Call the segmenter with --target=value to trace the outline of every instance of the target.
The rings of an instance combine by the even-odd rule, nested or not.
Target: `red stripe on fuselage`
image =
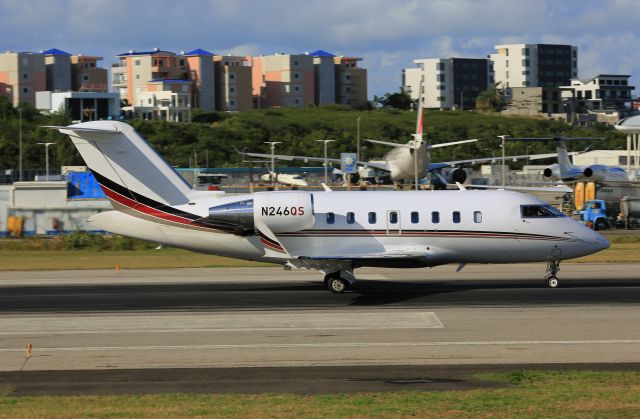
[[[177,222],[178,223],[192,225],[192,220],[173,215],[156,209],[140,203],[118,193],[103,185],[101,185],[106,195],[111,199],[127,207],[139,212],[169,221]]]

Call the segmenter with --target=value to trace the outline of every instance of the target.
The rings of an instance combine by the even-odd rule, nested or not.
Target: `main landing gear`
[[[325,275],[324,282],[325,287],[331,292],[335,294],[341,294],[348,290],[350,286],[355,280],[351,269],[342,269],[339,271],[333,272]]]
[[[560,262],[557,260],[549,260],[547,267],[547,270],[545,275],[545,279],[548,287],[553,288],[558,287],[559,283],[557,276],[556,276],[560,269]]]

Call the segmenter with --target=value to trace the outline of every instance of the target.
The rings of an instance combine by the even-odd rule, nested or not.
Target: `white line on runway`
[[[336,343],[280,344],[241,344],[185,345],[177,345],[173,346],[163,345],[135,346],[108,346],[86,347],[48,347],[34,348],[34,352],[65,352],[100,351],[153,350],[190,350],[213,349],[256,349],[279,348],[328,348],[351,347],[425,347],[448,346],[485,346],[532,345],[585,345],[640,344],[640,340],[555,340],[546,341],[534,340],[532,341],[461,341],[439,342],[370,342]],[[7,352],[24,352],[24,349],[0,349],[0,353]]]
[[[317,330],[420,329],[445,328],[434,312],[410,310],[378,310],[376,311],[352,311],[348,313],[338,313],[326,311],[299,312],[291,311],[223,314],[215,313],[167,315],[163,314],[143,315],[105,316],[100,315],[47,317],[37,316],[0,318],[0,336],[51,335],[84,334],[182,332],[246,331]]]

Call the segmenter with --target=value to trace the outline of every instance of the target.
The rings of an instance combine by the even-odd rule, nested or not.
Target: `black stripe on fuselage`
[[[108,188],[124,196],[127,196],[140,203],[163,212],[195,221],[201,218],[200,216],[186,212],[165,204],[163,204],[145,196],[135,192],[109,179],[93,170],[91,170],[99,184]]]

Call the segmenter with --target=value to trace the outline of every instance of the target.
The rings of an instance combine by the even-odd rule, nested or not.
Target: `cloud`
[[[0,5],[0,37],[3,41],[1,48],[15,50],[40,50],[56,47],[74,53],[103,55],[106,67],[115,60],[114,55],[126,51],[159,48],[177,51],[203,48],[218,53],[247,54],[298,53],[320,49],[340,54],[363,57],[362,66],[370,70],[369,96],[397,90],[403,68],[412,67],[415,58],[483,57],[493,52],[493,46],[502,43],[533,43],[548,42],[572,44],[579,46],[579,74],[586,77],[601,72],[640,73],[640,63],[634,57],[639,35],[635,27],[640,20],[640,8],[635,0],[560,2],[553,0],[532,1],[528,0],[400,0],[392,2],[384,0],[315,0],[301,1],[201,0],[137,2],[125,0],[1,0]]]

